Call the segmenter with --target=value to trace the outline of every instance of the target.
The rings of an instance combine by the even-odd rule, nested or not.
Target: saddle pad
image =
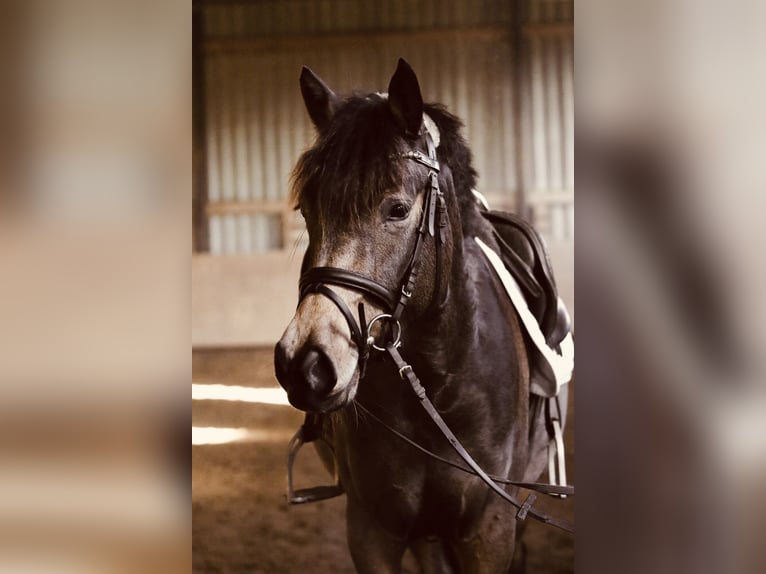
[[[475,237],[476,241],[500,279],[530,338],[534,347],[530,352],[530,370],[536,369],[531,375],[531,381],[530,388],[532,393],[545,397],[552,397],[557,395],[561,386],[569,382],[572,378],[574,353],[573,340],[570,331],[558,346],[559,350],[549,347],[537,321],[531,311],[518,284],[505,267],[499,255],[495,252],[480,239]]]

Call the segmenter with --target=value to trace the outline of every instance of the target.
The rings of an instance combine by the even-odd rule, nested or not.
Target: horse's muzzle
[[[321,411],[324,403],[334,388],[337,381],[337,375],[332,362],[325,352],[317,346],[305,346],[293,357],[288,357],[285,348],[280,341],[275,348],[275,373],[280,384],[287,392],[289,402],[296,408],[306,411]]]

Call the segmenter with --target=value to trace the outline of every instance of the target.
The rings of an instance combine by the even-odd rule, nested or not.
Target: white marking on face
[[[350,269],[354,268],[360,256],[358,249],[359,240],[355,239],[344,239],[343,243],[325,247],[320,254],[317,266],[325,266],[334,267],[342,269]]]
[[[318,294],[309,294],[301,302],[295,314],[282,337],[281,342],[288,357],[293,360],[306,345],[319,347],[331,361],[337,377],[336,384],[326,400],[330,400],[344,393],[353,381],[358,359],[356,347],[351,340],[349,328],[343,317],[332,302],[325,296]]]
[[[351,383],[358,364],[358,350],[352,340],[351,330],[346,320],[334,303],[324,296],[313,297],[317,300],[317,308],[308,317],[327,319],[330,323],[330,328],[320,328],[317,336],[321,338],[321,344],[334,364],[337,376],[337,382],[333,394],[344,392]],[[357,270],[362,253],[359,248],[359,240],[355,238],[344,238],[343,242],[332,246],[324,256],[320,255],[318,265],[348,270]],[[328,286],[342,298],[356,319],[358,304],[363,298],[356,291],[333,285]]]
[[[349,391],[349,398],[353,398],[355,390],[348,387],[358,382],[357,372],[359,352],[352,338],[351,330],[343,314],[329,298],[320,294],[310,294],[303,299],[282,338],[282,342],[289,357],[295,357],[303,346],[309,344],[320,347],[332,362],[337,376],[337,382],[328,398],[336,397]],[[321,267],[332,267],[354,271],[367,276],[371,274],[371,270],[360,268],[359,262],[365,256],[359,239],[345,239],[341,242],[321,250],[314,265]],[[353,290],[334,285],[328,285],[346,304],[354,317],[358,322],[358,302],[365,302],[367,320],[381,311],[364,299],[361,294]]]

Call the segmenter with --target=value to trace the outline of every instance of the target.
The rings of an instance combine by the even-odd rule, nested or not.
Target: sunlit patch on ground
[[[292,436],[291,432],[279,431],[270,431],[246,428],[206,427],[196,427],[192,426],[192,445],[206,445],[223,444],[235,442],[288,442]]]
[[[232,385],[214,384],[208,384],[192,383],[192,400],[213,400],[236,401],[255,403],[278,405],[289,405],[285,391],[283,389],[274,387],[264,388],[256,388]]]

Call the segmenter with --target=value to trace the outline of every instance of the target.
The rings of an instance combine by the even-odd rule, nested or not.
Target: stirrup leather
[[[567,483],[565,456],[561,419],[561,412],[558,395],[557,395],[546,400],[546,426],[549,435],[548,454],[548,473],[549,483],[555,485],[566,485]],[[566,498],[566,494],[555,494],[561,498]],[[555,408],[556,413],[551,412]]]

